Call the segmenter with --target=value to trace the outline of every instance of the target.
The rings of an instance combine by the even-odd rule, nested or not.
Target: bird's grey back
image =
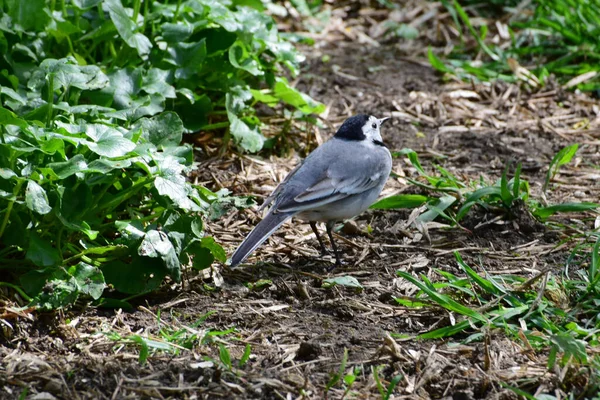
[[[386,180],[391,166],[391,157],[388,150],[382,146],[375,146],[371,144],[334,138],[332,138],[310,154],[293,174],[282,188],[275,201],[273,209],[286,209],[299,203],[295,199],[305,193],[307,189],[328,178],[338,182],[353,180],[359,181],[368,180],[377,173],[382,172],[381,179]],[[365,148],[366,144],[373,147],[369,149]],[[306,201],[306,205],[311,203]]]

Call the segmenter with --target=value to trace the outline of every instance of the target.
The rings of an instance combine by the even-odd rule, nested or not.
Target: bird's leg
[[[321,248],[322,255],[328,254],[327,250],[324,244],[317,228],[316,222],[312,221],[309,222],[309,223],[314,233],[318,240],[319,244]]]
[[[329,221],[326,223],[326,227],[327,233],[329,237],[332,249],[333,249],[336,260],[336,266],[341,266],[341,262],[337,248],[336,244],[335,244],[332,232],[333,226],[334,228],[335,222],[333,221]]]

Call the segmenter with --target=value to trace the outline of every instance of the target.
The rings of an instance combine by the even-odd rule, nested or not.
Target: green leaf
[[[395,209],[410,208],[414,208],[418,207],[431,200],[431,198],[427,196],[414,194],[406,194],[402,195],[398,195],[390,196],[386,198],[380,200],[374,204],[369,208],[373,209]]]
[[[482,314],[463,305],[457,302],[448,296],[437,292],[420,281],[408,273],[401,271],[397,271],[397,275],[398,275],[412,283],[427,294],[430,298],[441,306],[447,309],[472,318],[481,322],[487,322],[487,318]]]
[[[12,112],[0,106],[0,125],[6,126],[9,125],[13,125],[17,126],[22,129],[27,129],[30,125],[24,120],[19,118]]]
[[[185,210],[199,210],[199,208],[188,196],[192,194],[193,189],[186,180],[182,173],[185,167],[175,157],[167,156],[159,164],[159,172],[154,181],[154,185],[160,195],[168,197],[179,207]]]
[[[192,43],[186,43],[184,42],[171,45],[168,50],[169,57],[165,58],[164,61],[177,67],[174,75],[176,80],[181,80],[190,79],[195,75],[201,72],[203,67],[204,61],[207,56],[206,40],[204,38],[198,42]]]
[[[39,308],[48,310],[61,308],[73,303],[77,300],[79,293],[79,288],[75,279],[71,277],[64,276],[57,279],[51,279],[44,285],[44,289],[34,300],[34,304],[37,304]]]
[[[28,208],[33,211],[43,216],[53,210],[52,209],[49,204],[47,195],[45,190],[38,184],[35,181],[29,180],[26,188],[25,197],[25,201]]]
[[[88,295],[95,300],[99,299],[103,293],[105,286],[104,277],[101,270],[96,267],[90,265],[83,262],[80,263],[68,269],[68,271],[75,279],[79,287],[79,291]]]
[[[177,255],[173,246],[167,235],[163,232],[155,230],[149,230],[146,234],[138,249],[138,254],[143,257],[158,258],[162,259],[169,275],[176,281],[179,281],[181,276],[180,265]]]
[[[449,195],[445,195],[434,202],[438,204],[428,203],[429,210],[420,215],[416,218],[422,222],[427,222],[432,221],[436,218],[441,215],[446,218],[450,218],[444,213],[445,210],[457,201],[456,197]]]
[[[249,152],[257,152],[262,149],[266,138],[255,128],[251,128],[234,114],[228,114],[231,123],[230,127],[230,131],[236,142],[241,148]]]
[[[159,94],[167,98],[177,98],[176,94],[175,89],[169,82],[171,71],[154,68],[150,68],[147,73],[143,78],[142,84],[142,88],[146,93],[153,94]]]
[[[502,202],[505,206],[509,207],[512,203],[513,199],[511,193],[511,192],[508,187],[508,177],[507,177],[509,165],[507,165],[504,170],[501,176],[500,191]]]
[[[232,363],[230,353],[228,349],[221,343],[219,343],[219,355],[220,361],[229,369],[233,368],[232,367]]]
[[[94,141],[92,142],[84,142],[90,150],[99,155],[107,157],[121,157],[134,150],[136,146],[133,142],[125,138],[123,134],[118,130],[109,126],[100,124],[88,124],[86,128],[86,135]]]
[[[59,179],[64,179],[79,172],[82,172],[86,170],[88,166],[83,155],[78,154],[66,162],[49,163],[47,166],[57,175]]]
[[[290,86],[285,78],[277,78],[273,91],[273,95],[289,105],[293,106],[305,114],[310,114],[312,113],[319,114],[325,111],[325,105],[317,102],[307,95]]]
[[[177,114],[173,112],[165,112],[151,118],[142,118],[134,125],[133,129],[142,129],[142,137],[160,149],[167,147],[176,147],[181,143],[183,131],[183,123]]]
[[[355,277],[349,276],[342,276],[338,277],[330,278],[323,280],[323,287],[331,287],[337,285],[343,286],[363,289],[363,287],[360,283]]]
[[[141,33],[136,33],[137,28],[137,24],[130,19],[120,0],[104,0],[104,4],[108,10],[110,17],[114,24],[119,34],[128,46],[135,48],[142,59],[146,59],[152,47],[152,44],[148,38]]]
[[[441,72],[446,73],[450,73],[452,72],[433,52],[431,47],[428,47],[428,57],[429,61],[432,66],[432,67]]]
[[[251,346],[248,342],[245,347],[244,352],[239,362],[239,368],[243,368],[246,364],[250,358],[251,354]]]
[[[469,320],[465,320],[452,325],[436,329],[435,330],[418,335],[418,338],[425,339],[438,339],[446,337],[450,337],[462,332],[467,329],[471,328],[471,324]]]
[[[30,233],[28,249],[25,257],[39,267],[46,267],[58,265],[61,261],[61,257],[59,251],[53,247],[51,243],[39,236],[35,231],[31,231]]]
[[[560,168],[562,166],[569,163],[572,159],[576,153],[578,149],[578,144],[572,144],[561,149],[553,158],[550,164],[543,188],[544,193],[547,189],[548,185],[550,181],[556,174]]]
[[[556,213],[561,212],[578,212],[597,209],[600,205],[600,204],[587,202],[583,202],[579,203],[564,203],[550,206],[546,207],[542,207],[534,209],[532,213],[537,217],[543,220]]]
[[[229,48],[229,60],[232,65],[237,68],[242,69],[248,72],[252,75],[257,76],[263,75],[263,72],[260,67],[260,63],[248,52],[244,43],[238,40]]]
[[[578,364],[587,363],[586,342],[575,338],[567,333],[559,333],[550,337],[550,341],[552,344],[554,349],[563,353],[563,365],[572,357]]]
[[[119,261],[115,261],[106,263],[102,266],[102,270],[106,283],[112,285],[117,290],[122,293],[129,294],[137,294],[149,292],[158,288],[167,274],[163,261],[158,258],[141,257],[134,253],[129,263]]]
[[[57,59],[45,59],[40,65],[40,69],[44,70],[47,76],[52,74],[54,81],[54,89],[61,88],[67,89],[70,87],[75,87],[80,89],[91,90],[101,89],[109,85],[109,78],[103,73],[99,67],[95,66],[81,66],[77,65],[77,61],[72,57]]]
[[[222,246],[217,243],[212,237],[205,237],[201,239],[201,243],[202,247],[209,249],[213,256],[218,260],[223,263],[225,263],[227,259],[227,256]]]
[[[489,196],[501,196],[501,191],[500,187],[496,186],[488,186],[476,190],[466,197],[463,206],[459,210],[455,218],[459,221],[463,218],[474,204],[479,200],[484,197]]]
[[[0,168],[0,178],[7,180],[8,180],[14,177],[18,177],[18,175],[13,171],[7,168]]]
[[[44,28],[49,20],[45,0],[29,0],[25,1],[21,0],[5,0],[5,3],[8,9],[7,15],[10,16],[13,23],[18,25],[23,31],[31,31],[31,30],[40,32],[44,30]]]

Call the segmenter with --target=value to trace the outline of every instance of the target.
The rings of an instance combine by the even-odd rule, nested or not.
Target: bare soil
[[[471,267],[493,274],[509,273],[532,277],[547,269],[560,276],[571,247],[557,245],[564,234],[535,222],[525,209],[511,221],[492,221],[494,215],[475,208],[462,229],[429,227],[430,242],[406,222],[411,211],[369,211],[338,232],[336,238],[346,265],[331,271],[332,258],[319,256],[318,244],[307,225],[287,224],[248,260],[248,265],[232,272],[216,266],[212,276],[188,272],[183,285],[166,285],[160,294],[134,300],[135,311],[113,311],[82,304],[69,311],[46,314],[21,312],[10,320],[13,330],[5,326],[0,342],[0,398],[19,398],[27,390],[26,398],[45,399],[205,398],[322,399],[332,375],[339,370],[345,349],[349,352],[346,372],[355,367],[357,376],[346,398],[381,398],[371,369],[375,367],[385,386],[396,376],[401,376],[392,398],[453,399],[506,399],[518,397],[501,382],[535,393],[567,393],[580,387],[586,380],[575,371],[560,376],[546,369],[547,354],[532,351],[521,340],[497,331],[486,332],[483,340],[461,344],[464,335],[447,340],[417,340],[411,337],[452,323],[458,317],[435,307],[409,308],[398,305],[393,297],[414,297],[416,288],[397,277],[396,270],[425,274],[432,280],[439,279],[435,268],[460,274],[453,252],[458,250]],[[408,147],[418,152],[425,169],[432,171],[434,161],[463,179],[497,179],[508,161],[524,163],[524,178],[530,181],[533,196],[539,196],[551,158],[561,147],[574,142],[583,144],[575,162],[565,167],[552,183],[546,201],[598,201],[598,173],[594,166],[599,164],[597,101],[553,86],[530,92],[513,84],[477,85],[442,81],[441,77],[399,43],[370,46],[340,34],[305,50],[309,57],[297,86],[328,106],[322,128],[295,127],[286,133],[292,157],[233,155],[218,159],[202,156],[199,168],[192,178],[213,188],[228,187],[237,195],[266,196],[305,153],[327,138],[346,117],[359,112],[395,117],[382,133],[392,152]],[[152,351],[145,364],[138,362],[140,347],[128,341],[111,339],[108,333],[148,335],[165,340],[160,330],[170,328],[203,337],[207,331],[232,331],[173,353]],[[217,222],[207,224],[210,233],[231,252],[260,218],[255,210],[233,211]],[[424,192],[406,182],[418,174],[402,156],[394,160],[395,178],[391,178],[383,194]],[[323,278],[347,275],[355,276],[364,288],[323,287]],[[219,363],[219,342],[228,349],[235,368],[231,372]],[[329,398],[341,399],[345,391],[339,382],[328,391]],[[251,346],[250,360],[241,368],[236,368],[247,344]],[[580,218],[581,229],[593,227],[593,221]],[[273,117],[273,132],[277,133],[277,117]]]

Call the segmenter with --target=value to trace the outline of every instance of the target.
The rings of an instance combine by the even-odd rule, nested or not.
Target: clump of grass
[[[542,85],[551,73],[567,88],[577,88],[584,91],[594,91],[600,89],[600,41],[598,37],[600,22],[600,10],[596,2],[571,0],[535,0],[529,3],[510,0],[496,0],[491,7],[490,2],[478,0],[442,1],[451,15],[460,35],[460,41],[443,62],[430,50],[429,55],[432,66],[444,73],[449,73],[466,80],[487,81],[500,79],[511,82],[521,80],[533,86]],[[496,36],[496,20],[503,26],[503,21],[508,21],[506,32]],[[491,15],[488,21],[480,17],[486,12]],[[474,40],[474,45],[467,44],[469,39]]]
[[[475,181],[463,181],[440,165],[433,165],[438,174],[426,172],[420,163],[417,153],[410,149],[404,149],[393,156],[406,155],[410,163],[416,170],[419,175],[417,179],[407,179],[410,183],[432,194],[431,195],[411,194],[394,195],[383,199],[370,207],[374,209],[389,209],[425,207],[425,211],[415,219],[415,224],[419,229],[426,223],[439,218],[447,221],[453,226],[461,227],[461,223],[476,204],[491,213],[498,214],[500,218],[511,219],[522,205],[539,221],[544,222],[552,215],[562,212],[579,212],[599,208],[599,204],[587,202],[570,202],[545,206],[538,200],[531,197],[529,182],[521,178],[521,164],[516,166],[513,176],[509,178],[509,166],[507,165],[500,178],[493,183],[481,178]],[[579,147],[575,144],[566,147],[557,153],[551,163],[544,187],[546,189],[560,167],[570,162]]]

